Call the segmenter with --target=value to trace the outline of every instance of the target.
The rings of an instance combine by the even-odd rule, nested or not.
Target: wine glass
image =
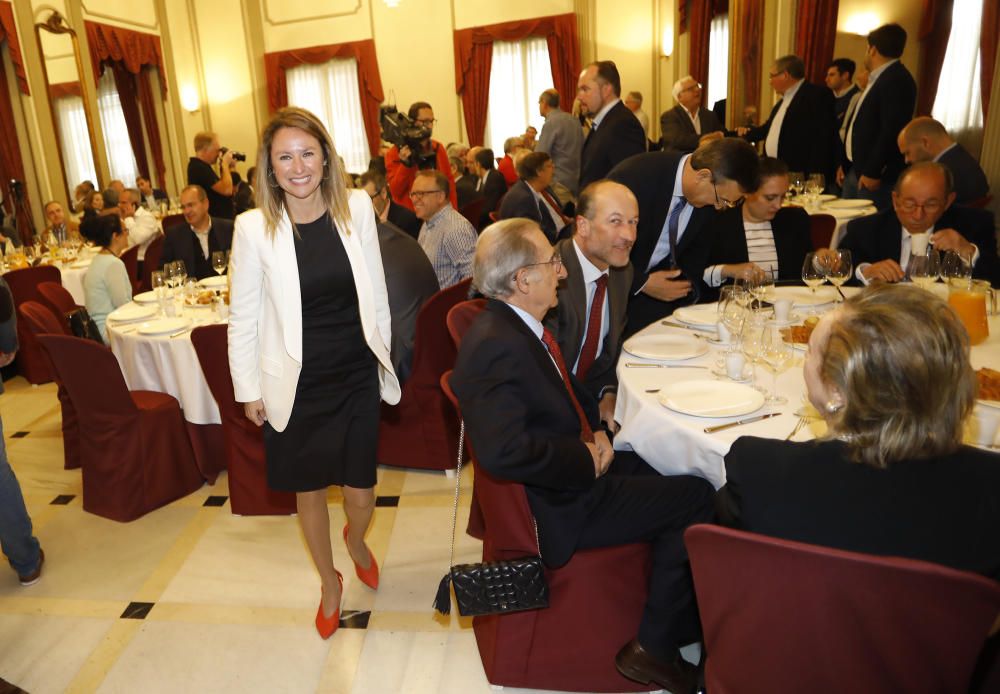
[[[926,290],[931,290],[937,280],[940,269],[940,265],[939,254],[931,248],[928,248],[926,254],[912,255],[909,260],[907,267],[907,273],[911,281],[918,286]]]
[[[226,272],[228,264],[228,251],[212,251],[211,258],[212,266],[218,275],[222,275]]]
[[[951,286],[964,286],[968,285],[971,279],[972,271],[971,254],[950,250],[944,253],[944,257],[941,262],[941,277]]]
[[[789,172],[788,176],[789,184],[789,188],[793,195],[793,196],[797,197],[801,195],[805,188],[805,178],[803,172]]]
[[[763,329],[760,352],[759,356],[772,371],[772,392],[767,399],[767,403],[772,406],[785,404],[789,401],[784,397],[777,394],[777,375],[791,362],[793,355],[791,346],[785,339],[778,324],[770,320]]]
[[[830,257],[831,261],[829,265],[826,269],[826,279],[838,288],[838,294],[842,294],[839,289],[851,276],[853,266],[851,252],[845,249],[838,249],[833,251]]]
[[[174,288],[177,286],[177,279],[176,266],[174,262],[168,262],[164,264],[163,273],[166,286],[168,289],[171,296]]]
[[[726,352],[736,351],[733,338],[739,336],[746,313],[745,304],[742,300],[745,293],[744,289],[734,285],[723,287],[720,291],[720,300],[717,306],[718,310],[719,321],[729,332],[731,338]]]
[[[766,321],[766,316],[760,312],[750,311],[744,320],[740,336],[740,349],[751,366],[751,387],[764,392],[762,388],[758,387],[756,381],[756,364],[759,360],[761,355]]]
[[[806,254],[803,264],[801,276],[803,283],[807,285],[811,290],[812,294],[816,295],[816,289],[825,282],[826,274],[822,264],[819,260],[816,253],[811,252]]]
[[[176,278],[178,286],[183,287],[187,279],[187,272],[185,264],[183,260],[174,260]]]

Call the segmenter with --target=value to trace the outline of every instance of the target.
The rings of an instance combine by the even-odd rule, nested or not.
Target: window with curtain
[[[727,98],[728,80],[729,36],[729,21],[728,14],[719,14],[712,19],[710,27],[709,44],[709,73],[706,91],[707,97],[706,107],[711,109],[717,101]]]
[[[322,121],[331,135],[338,153],[343,158],[347,171],[360,174],[368,169],[370,154],[362,113],[357,72],[357,60],[351,59],[335,59],[319,65],[303,65],[286,70],[288,103],[311,111]]]
[[[486,146],[492,149],[497,156],[502,156],[504,139],[523,134],[530,123],[540,132],[544,121],[538,111],[538,98],[542,91],[553,86],[552,72],[546,38],[531,37],[520,41],[512,42],[495,41],[493,45],[486,130],[484,140]]]
[[[125,182],[127,186],[134,184],[138,174],[138,169],[130,140],[119,96],[111,69],[105,69],[98,82],[97,104],[107,153],[111,179],[117,179]]]
[[[955,133],[983,128],[983,120],[980,82],[980,35],[982,19],[983,0],[954,0],[951,30],[940,75],[937,93],[932,110],[932,116],[943,124],[948,131]]]
[[[98,180],[91,149],[87,124],[82,98],[78,96],[60,97],[54,101],[60,135],[63,161],[65,166],[69,187],[73,188],[84,180],[90,180],[96,184]]]

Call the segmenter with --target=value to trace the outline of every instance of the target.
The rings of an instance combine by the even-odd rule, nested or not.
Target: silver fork
[[[806,422],[806,418],[802,416],[799,416],[797,424],[795,426],[788,436],[786,436],[785,440],[788,441],[793,439],[795,435],[799,432]]]

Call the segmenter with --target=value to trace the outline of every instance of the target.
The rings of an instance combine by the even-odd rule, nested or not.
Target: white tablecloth
[[[137,323],[116,325],[109,321],[107,325],[108,338],[112,350],[119,362],[129,390],[149,390],[168,393],[178,399],[186,421],[195,424],[219,424],[221,420],[218,409],[206,382],[188,332],[173,338],[168,335],[150,336],[138,334]],[[187,309],[182,313],[196,324],[209,324],[217,320],[213,309]]]
[[[647,389],[662,388],[681,381],[708,379],[729,380],[704,369],[626,368],[625,362],[656,363],[652,360],[638,358],[623,351],[618,366],[619,386],[615,418],[622,426],[614,440],[614,449],[634,451],[662,474],[695,474],[705,478],[718,488],[725,483],[724,457],[735,440],[744,435],[784,439],[798,422],[794,412],[803,406],[806,392],[802,372],[803,351],[797,350],[791,366],[777,377],[777,391],[789,402],[774,409],[782,415],[711,434],[704,433],[704,427],[736,420],[740,417],[706,418],[685,415],[669,410],[659,402],[660,393],[646,393]],[[1000,368],[1000,317],[990,317],[990,337],[983,343],[972,348],[971,360],[974,368]],[[725,347],[712,345],[707,354],[687,361],[674,363],[714,367],[724,352]],[[814,421],[796,435],[795,440],[805,440],[825,432],[823,421]],[[772,374],[762,363],[757,366],[757,381],[771,390]],[[666,327],[657,322],[638,334],[670,332],[690,333],[686,329]],[[768,412],[768,405],[761,409],[747,417]],[[938,291],[945,292],[941,284]]]
[[[797,197],[794,204],[801,204],[806,211],[810,216],[818,214],[827,214],[833,216],[836,220],[836,225],[833,234],[830,247],[836,249],[846,229],[847,224],[854,219],[876,213],[877,209],[873,206],[855,209],[830,209],[825,204],[815,205],[806,205]]]
[[[69,265],[65,266],[60,266],[61,280],[63,287],[72,295],[76,305],[85,306],[85,295],[83,283],[88,267],[80,268],[76,268]]]

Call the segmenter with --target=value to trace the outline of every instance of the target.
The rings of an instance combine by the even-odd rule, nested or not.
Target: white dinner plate
[[[227,277],[224,275],[219,276],[212,276],[201,279],[198,283],[202,286],[209,287],[222,287],[227,285],[228,281]]]
[[[660,360],[683,360],[692,358],[705,354],[708,350],[708,346],[704,341],[687,334],[677,333],[653,333],[633,336],[622,345],[625,351],[637,357]]]
[[[769,291],[766,297],[766,301],[774,301],[778,299],[788,299],[792,301],[795,308],[819,306],[833,302],[837,297],[836,289],[830,286],[822,286],[817,288],[814,295],[809,287],[781,286]]]
[[[126,323],[147,320],[154,317],[158,311],[158,307],[146,305],[140,305],[131,303],[120,307],[108,314],[107,318],[120,323]]]
[[[709,380],[693,380],[676,383],[666,387],[660,395],[659,400],[662,405],[679,413],[702,417],[725,417],[745,415],[755,411],[766,402],[762,393],[748,386],[732,382]]]
[[[147,291],[134,296],[133,297],[133,301],[140,304],[149,304],[158,303],[158,298],[155,291]]]
[[[977,403],[991,408],[995,408],[1000,409],[1000,401],[991,400],[977,399],[976,401]]]
[[[849,209],[845,209],[827,210],[827,213],[833,216],[838,220],[843,220],[852,219],[876,213],[876,208],[870,207],[871,208]]]
[[[93,258],[86,258],[88,259],[77,260],[73,262],[70,266],[70,268],[75,269],[82,269],[87,268],[91,265]]]
[[[824,202],[824,207],[831,209],[858,209],[872,206],[873,203],[869,200],[865,199],[835,199]]]
[[[138,329],[138,333],[144,335],[161,335],[175,332],[187,327],[191,322],[188,318],[180,317],[168,317],[155,320],[142,324]]]
[[[716,303],[709,303],[705,304],[700,304],[679,308],[673,313],[672,317],[676,320],[682,323],[693,326],[715,328],[718,321],[718,309]]]

